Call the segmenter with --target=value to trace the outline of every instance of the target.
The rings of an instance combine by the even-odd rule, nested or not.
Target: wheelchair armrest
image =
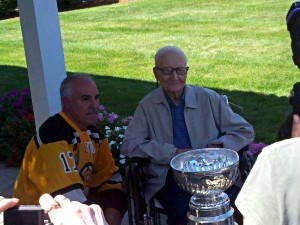
[[[249,146],[247,145],[238,152],[239,156],[239,169],[241,174],[241,178],[243,182],[246,180],[251,170],[255,163],[255,162],[254,158],[246,153],[247,149],[248,151]]]
[[[136,157],[132,157],[131,160],[131,162],[135,163],[140,167],[144,167],[148,165],[149,165],[150,161],[150,159],[148,158]]]

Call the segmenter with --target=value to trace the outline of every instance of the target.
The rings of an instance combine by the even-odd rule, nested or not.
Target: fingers
[[[93,204],[89,206],[90,211],[92,211],[94,212],[90,214],[94,214],[93,220],[94,218],[94,223],[97,224],[109,225],[105,219],[103,210],[101,209],[99,205],[97,205]]]
[[[295,137],[300,137],[300,119],[299,115],[295,114],[293,116],[293,124],[292,131],[292,135],[293,139]]]
[[[39,202],[41,206],[45,211],[48,215],[51,221],[54,225],[60,225],[64,223],[62,223],[63,215],[62,210],[57,202],[55,201],[54,200],[52,196],[48,194],[44,194],[40,197]]]
[[[71,202],[70,201],[70,200],[62,195],[58,195],[53,199],[51,195],[47,194],[44,194],[40,197],[39,202],[41,206],[44,210],[49,211],[52,209],[57,207],[58,206],[62,208],[65,208],[69,206]]]
[[[93,205],[89,206],[75,201],[71,201],[67,198],[62,195],[58,195],[53,199],[51,195],[47,194],[43,194],[40,198],[39,202],[42,208],[47,211],[52,223],[55,225],[108,225],[108,224],[104,217],[104,213],[98,205]]]
[[[40,197],[39,202],[41,206],[45,211],[49,211],[57,205],[57,204],[54,200],[51,195],[48,194],[44,194]]]
[[[7,210],[7,209],[12,207],[18,204],[19,200],[20,199],[14,198],[5,198],[1,196],[0,197],[0,212]]]
[[[66,208],[70,206],[71,202],[69,199],[62,195],[57,195],[56,197],[55,195],[54,201],[58,203],[61,208]]]

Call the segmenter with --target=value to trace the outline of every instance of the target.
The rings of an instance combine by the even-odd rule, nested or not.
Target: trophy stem
[[[210,196],[204,195],[200,196],[194,195],[191,198],[189,205],[190,209],[187,215],[189,221],[188,225],[198,225],[202,224],[209,225],[234,225],[233,213],[233,209],[229,205],[229,199],[226,193],[222,192],[222,193]]]

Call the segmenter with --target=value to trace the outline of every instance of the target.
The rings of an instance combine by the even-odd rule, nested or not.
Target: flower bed
[[[98,116],[99,120],[99,121],[96,126],[103,132],[108,140],[112,154],[115,160],[117,166],[122,170],[128,165],[128,159],[120,153],[120,146],[122,142],[124,135],[126,129],[133,117],[129,116],[125,118],[120,118],[116,113],[112,112],[111,113],[107,112],[104,106],[100,104],[99,109],[100,111]]]
[[[24,88],[22,91],[12,90],[4,95],[0,96],[0,160],[6,160],[8,166],[18,166],[21,164],[26,147],[30,139],[35,132],[35,128],[33,110],[32,106],[30,93],[28,89]]]

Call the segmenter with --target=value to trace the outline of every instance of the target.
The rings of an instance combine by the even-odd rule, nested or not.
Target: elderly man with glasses
[[[176,46],[167,46],[159,49],[155,56],[155,66],[153,70],[155,77],[161,86],[150,93],[140,101],[134,115],[133,121],[127,129],[123,141],[121,148],[122,153],[129,157],[136,157],[149,158],[150,162],[145,168],[145,173],[147,178],[146,201],[154,196],[158,199],[167,212],[168,220],[168,224],[177,225],[182,225],[187,224],[187,219],[186,214],[189,208],[188,204],[191,196],[190,194],[186,193],[176,185],[169,164],[172,158],[178,154],[193,149],[219,147],[229,148],[238,151],[253,141],[254,137],[254,131],[252,126],[244,119],[239,115],[233,112],[230,107],[219,94],[209,89],[186,84],[187,73],[189,69],[187,65],[187,58],[184,52]]]

